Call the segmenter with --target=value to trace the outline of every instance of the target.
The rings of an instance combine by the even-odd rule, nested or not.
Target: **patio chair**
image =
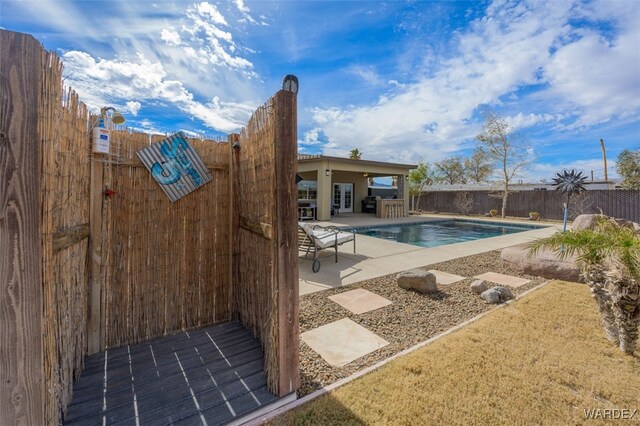
[[[355,232],[344,231],[332,226],[327,226],[315,225],[298,222],[298,241],[299,251],[305,251],[305,256],[311,251],[313,251],[313,257],[312,270],[315,274],[319,271],[320,267],[319,253],[321,250],[334,247],[335,249],[335,262],[338,262],[338,246],[353,240],[353,249],[355,254],[356,246]]]

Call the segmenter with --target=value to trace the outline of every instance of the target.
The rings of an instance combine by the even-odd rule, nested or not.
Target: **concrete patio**
[[[319,273],[313,273],[311,269],[311,257],[299,256],[300,295],[309,294],[330,288],[334,288],[385,275],[467,256],[500,249],[546,237],[560,229],[560,225],[546,225],[544,228],[484,239],[429,248],[423,248],[407,244],[394,242],[358,234],[356,238],[356,254],[353,253],[353,247],[350,242],[339,248],[339,258],[337,263],[333,260],[334,253],[331,249],[320,251],[321,267]],[[425,214],[393,219],[380,219],[368,214],[350,214],[336,216],[329,222],[312,222],[317,224],[344,227],[351,227],[423,222],[431,219],[436,220],[451,219],[484,220],[480,218],[474,217],[435,215]],[[497,218],[487,218],[487,222],[492,223],[505,221],[530,225],[531,221],[504,220]]]

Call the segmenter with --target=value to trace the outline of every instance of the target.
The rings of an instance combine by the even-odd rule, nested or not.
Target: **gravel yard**
[[[421,269],[434,270],[470,277],[459,282],[447,285],[438,285],[439,293],[429,296],[399,288],[395,282],[396,273],[338,288],[300,297],[300,329],[301,333],[346,317],[361,325],[389,342],[387,346],[354,361],[342,367],[332,367],[304,343],[300,340],[301,386],[297,395],[303,396],[376,363],[465,321],[493,307],[468,289],[474,276],[487,272],[496,272],[531,279],[530,283],[516,289],[511,289],[515,296],[543,282],[544,278],[525,275],[505,264],[500,258],[500,250],[430,265]],[[392,301],[391,305],[372,311],[356,315],[330,300],[329,296],[358,288],[363,288]]]

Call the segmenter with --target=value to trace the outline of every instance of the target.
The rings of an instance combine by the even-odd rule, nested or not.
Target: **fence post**
[[[41,148],[38,131],[38,117],[41,82],[43,49],[38,41],[30,35],[0,30],[0,134],[0,424],[44,424],[44,375],[42,319],[43,311],[41,194]]]
[[[102,210],[103,208],[103,191],[104,167],[101,161],[91,158],[91,165],[90,194],[90,207],[89,211],[90,219],[90,238],[89,242],[90,270],[89,304],[88,309],[89,322],[87,339],[88,347],[88,355],[94,354],[104,349],[103,329],[104,325],[102,318],[102,250],[103,236],[102,232],[103,218]]]
[[[276,126],[275,130],[276,202],[276,260],[277,270],[276,274],[278,293],[278,340],[277,344],[278,362],[278,394],[283,396],[296,391],[299,384],[299,328],[298,324],[299,294],[297,250],[297,186],[295,179],[297,168],[297,107],[296,94],[288,91],[279,91],[275,97],[275,110]]]

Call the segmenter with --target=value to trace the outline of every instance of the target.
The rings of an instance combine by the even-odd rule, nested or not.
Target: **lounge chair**
[[[320,250],[335,247],[335,261],[338,262],[338,246],[353,240],[354,250],[355,254],[356,247],[355,232],[344,231],[332,226],[326,226],[316,225],[298,222],[298,236],[299,250],[305,251],[305,256],[313,249],[313,258],[312,269],[314,273],[318,272],[320,268],[320,262],[318,258]]]

